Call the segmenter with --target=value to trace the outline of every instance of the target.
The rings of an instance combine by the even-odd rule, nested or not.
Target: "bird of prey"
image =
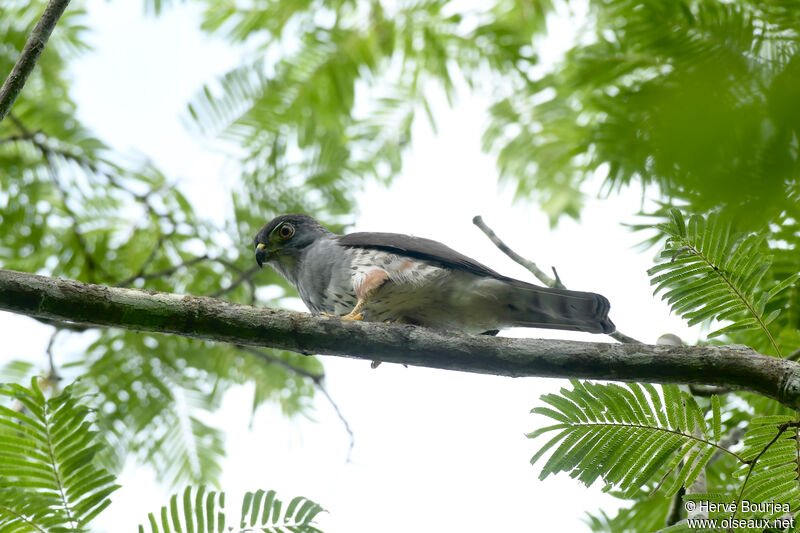
[[[312,313],[338,316],[345,319],[413,324],[442,330],[494,334],[505,327],[528,327],[572,330],[596,333],[612,333],[616,328],[608,317],[609,301],[600,294],[542,287],[504,276],[437,241],[400,234],[363,232],[340,235],[331,232],[310,216],[298,214],[277,216],[264,226],[254,238],[255,256],[259,267],[266,262],[296,287],[302,300]]]

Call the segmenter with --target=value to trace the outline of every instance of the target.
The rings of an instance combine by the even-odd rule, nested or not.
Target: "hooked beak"
[[[263,264],[266,260],[268,253],[266,244],[262,243],[258,243],[256,246],[255,256],[257,263],[260,268],[263,267]]]

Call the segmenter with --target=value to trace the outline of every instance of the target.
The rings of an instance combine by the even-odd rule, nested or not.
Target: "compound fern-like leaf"
[[[742,505],[737,511],[737,516],[745,518],[755,516],[772,519],[788,514],[790,509],[793,516],[800,508],[800,458],[797,438],[798,422],[782,414],[753,418],[744,439],[744,449],[740,454],[747,462],[734,472],[734,476],[742,479],[742,484],[736,501],[756,504],[746,508]]]
[[[551,474],[564,471],[588,485],[600,478],[604,479],[608,488],[615,487],[626,492],[636,492],[649,483],[654,489],[672,495],[683,486],[690,486],[716,451],[736,455],[718,445],[720,421],[718,408],[711,411],[711,420],[707,421],[693,397],[672,385],[663,386],[663,395],[651,384],[602,385],[586,382],[572,381],[573,390],[561,389],[560,394],[547,394],[541,398],[550,407],[536,407],[531,412],[548,416],[559,423],[529,433],[528,438],[535,438],[546,433],[557,432],[530,460],[534,464],[550,450],[554,450],[540,472],[540,480]]]
[[[757,234],[739,234],[734,232],[730,223],[722,219],[720,213],[713,213],[706,218],[698,215],[691,216],[687,225],[679,209],[670,209],[670,222],[657,227],[668,236],[661,258],[664,262],[650,269],[651,284],[656,286],[654,294],[663,292],[662,296],[676,313],[688,320],[689,325],[712,320],[731,321],[729,325],[710,333],[711,337],[742,330],[759,329],[763,331],[778,356],[781,352],[767,327],[778,315],[780,310],[765,312],[768,301],[796,282],[800,274],[792,275],[771,287],[764,288],[762,282],[771,265],[771,258],[767,253],[765,237]]]
[[[148,527],[140,524],[138,533],[171,533],[175,532],[210,533],[234,532],[241,533],[257,531],[265,533],[322,533],[313,523],[317,515],[324,510],[321,506],[303,497],[296,497],[286,505],[276,497],[275,491],[258,490],[254,493],[248,492],[243,497],[239,519],[235,520],[225,510],[225,492],[206,492],[204,485],[195,489],[189,485],[184,491],[182,497],[176,494],[172,496],[168,505],[163,507],[158,515],[151,512],[148,516]],[[234,526],[228,524],[239,524]]]
[[[48,400],[38,386],[38,378],[33,378],[29,388],[14,384],[0,384],[0,396],[12,401],[11,408],[0,402],[0,520],[3,532],[44,531],[56,533],[60,531],[81,532],[110,502],[109,495],[119,487],[113,483],[116,478],[94,464],[94,457],[101,447],[89,419],[89,409],[79,403],[69,387],[57,397]]]

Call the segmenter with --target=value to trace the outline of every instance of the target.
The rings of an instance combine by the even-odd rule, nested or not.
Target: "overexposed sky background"
[[[230,393],[214,419],[228,433],[222,485],[230,509],[238,509],[239,493],[260,488],[276,490],[283,500],[304,494],[329,510],[318,518],[322,531],[356,533],[426,531],[587,531],[581,520],[584,511],[612,510],[619,502],[562,474],[542,481],[528,460],[546,440],[530,441],[523,435],[546,422],[529,412],[541,395],[569,385],[565,381],[548,379],[514,379],[382,364],[376,371],[365,361],[323,356],[329,389],[356,434],[351,464],[345,462],[349,439],[330,405],[320,396],[315,399],[314,420],[282,418],[277,408],[263,407],[251,421],[251,389],[245,386]],[[650,344],[662,333],[672,332],[691,342],[698,336],[653,296],[646,273],[654,252],[639,253],[633,247],[644,238],[622,227],[641,206],[642,191],[633,188],[607,199],[590,200],[580,222],[565,219],[554,231],[534,204],[513,204],[511,190],[498,186],[494,158],[480,151],[488,100],[462,92],[451,110],[444,100],[431,102],[438,119],[438,135],[434,135],[424,119],[418,120],[402,174],[388,189],[372,184],[361,193],[356,230],[404,232],[437,239],[505,274],[533,282],[532,275],[500,253],[470,221],[478,213],[515,250],[547,270],[554,265],[568,288],[603,293],[612,302],[612,318],[620,330]],[[237,64],[237,52],[197,31],[199,5],[180,4],[159,18],[143,17],[142,1],[88,1],[95,50],[71,68],[80,119],[117,150],[147,155],[185,190],[199,212],[218,222],[231,217],[230,190],[237,179],[235,167],[209,140],[190,135],[179,121],[189,99],[207,81]],[[113,504],[95,522],[96,529],[112,532],[130,531],[168,501],[169,491],[159,486],[158,472],[130,464],[119,480],[123,487],[113,495]],[[2,358],[42,360],[51,329],[27,318],[0,312],[0,327],[6,342]],[[615,342],[611,338],[577,333],[519,329],[504,335]],[[555,37],[544,46],[552,56],[562,49],[575,24],[567,16],[553,20]],[[82,342],[77,334],[62,334],[54,352],[61,361]]]

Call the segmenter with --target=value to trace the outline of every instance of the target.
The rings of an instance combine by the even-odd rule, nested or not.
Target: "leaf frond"
[[[0,398],[9,399],[14,403],[11,408],[0,405],[0,509],[0,521],[4,527],[3,531],[57,531],[64,528],[74,531],[84,531],[88,523],[110,504],[109,495],[119,487],[113,483],[116,478],[94,464],[95,456],[101,448],[91,424],[90,412],[73,393],[71,386],[55,398],[47,399],[39,387],[37,378],[33,377],[29,387],[13,384],[0,384]]]
[[[537,407],[532,411],[560,422],[527,435],[534,438],[553,431],[559,431],[533,456],[532,463],[538,462],[549,450],[553,451],[540,472],[540,480],[552,473],[565,472],[589,485],[599,478],[625,492],[634,493],[655,480],[656,474],[661,473],[662,478],[654,488],[668,494],[673,494],[694,481],[716,451],[736,455],[718,444],[721,424],[718,411],[713,411],[707,421],[693,398],[672,385],[662,386],[662,395],[651,385],[641,385],[633,383],[604,385],[587,382],[572,381],[572,390],[562,389],[559,394],[544,395],[541,399],[551,407]],[[669,476],[674,476],[670,483],[664,483]]]
[[[660,256],[663,262],[648,270],[655,293],[663,292],[662,296],[671,306],[674,311],[687,320],[690,325],[715,320],[732,322],[709,333],[710,337],[751,329],[760,329],[768,340],[776,354],[780,356],[781,352],[767,325],[777,316],[776,310],[766,313],[768,302],[798,280],[797,274],[788,276],[767,290],[761,285],[773,262],[762,235],[750,233],[737,233],[733,231],[731,222],[715,211],[706,217],[695,215],[686,223],[680,210],[674,208],[669,210],[669,222],[658,225],[659,230],[667,235],[667,242]]]

